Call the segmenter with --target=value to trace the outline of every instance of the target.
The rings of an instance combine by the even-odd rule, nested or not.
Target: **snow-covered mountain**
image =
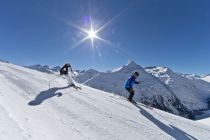
[[[191,110],[199,110],[206,109],[208,105],[207,102],[208,97],[210,97],[210,84],[207,83],[201,80],[194,78],[192,79],[186,78],[177,74],[170,69],[166,67],[146,67],[145,70],[161,80],[164,83],[168,86],[170,87],[170,88],[176,95],[187,108]]]
[[[153,106],[166,111],[179,115],[187,117],[192,117],[192,113],[200,110],[208,108],[207,99],[210,95],[210,84],[200,80],[195,79],[191,80],[173,72],[173,71],[168,68],[164,67],[149,67],[143,68],[135,63],[136,62],[132,61],[130,63],[116,70],[105,73],[100,73],[93,77],[89,76],[90,78],[86,80],[85,84],[94,88],[100,89],[105,91],[114,93],[122,96],[127,97],[128,95],[124,88],[124,83],[128,78],[134,71],[138,71],[140,73],[140,77],[141,85],[136,87],[136,93],[135,100],[140,101],[144,103],[153,105]],[[78,75],[77,79],[83,79],[83,75],[88,75],[87,73],[82,75]]]
[[[179,75],[180,75],[189,79],[200,79],[202,77],[200,75],[194,74],[187,74],[179,73],[175,73]]]
[[[205,81],[210,83],[210,74],[205,76],[204,76],[201,78],[199,78]]]
[[[78,75],[78,76],[75,77],[75,80],[80,83],[84,83],[84,84],[90,80],[94,78],[100,74],[102,73],[98,71],[93,69],[92,69],[85,71],[85,70],[80,72]]]
[[[35,70],[42,72],[49,73],[53,74],[51,73],[60,72],[58,71],[62,68],[58,66],[54,67],[51,67],[47,65],[46,65],[34,64],[36,65],[27,66],[25,67]]]
[[[125,100],[123,97],[115,95],[85,86],[82,86],[82,90],[76,90],[67,86],[66,80],[62,78],[58,78],[53,81],[52,80],[49,89],[49,81],[55,78],[54,75],[37,71],[7,63],[0,62],[0,138],[2,140],[60,140],[58,139],[67,140],[100,140],[141,140],[168,139],[194,139],[205,140],[210,139],[210,127],[206,125],[161,111],[157,109],[152,110],[142,104],[134,105]],[[159,80],[148,74],[145,73],[144,79],[146,83],[143,84],[149,84],[149,79],[154,79],[156,83]],[[130,72],[130,68],[126,66],[120,70],[122,72]],[[141,74],[144,74],[143,69],[140,67]],[[133,65],[134,69],[139,67]]]
[[[194,74],[185,74],[179,73],[179,75],[183,76],[189,79],[199,79],[207,82],[210,83],[210,74],[203,76],[198,75]]]

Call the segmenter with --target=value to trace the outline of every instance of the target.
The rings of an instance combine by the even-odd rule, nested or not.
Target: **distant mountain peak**
[[[130,62],[125,65],[119,68],[112,71],[113,72],[120,72],[124,71],[125,72],[126,71],[135,70],[139,69],[137,70],[142,69],[143,71],[143,68],[139,65],[133,61],[128,61]]]
[[[139,66],[135,61],[131,60],[130,60],[126,66]]]
[[[88,69],[90,70],[86,70],[86,72],[100,72],[94,69]]]
[[[162,66],[164,67],[158,66],[148,66],[150,67],[145,67],[145,70],[148,72],[163,73],[173,73],[173,72],[170,68],[166,67]]]
[[[0,59],[0,62],[8,63],[10,62]]]

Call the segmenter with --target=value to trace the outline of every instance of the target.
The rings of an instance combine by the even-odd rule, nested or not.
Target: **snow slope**
[[[50,83],[50,90],[48,81],[56,76],[55,75],[43,73],[11,64],[0,62],[0,136],[0,140],[56,140],[60,139],[65,140],[88,140],[105,140],[109,139],[116,140],[162,139],[202,139],[200,140],[210,139],[210,127],[201,124],[187,119],[183,118],[155,109],[152,110],[140,104],[136,106],[128,102],[122,97],[114,95],[98,90],[89,87],[83,86],[81,91],[77,91],[67,86],[65,79],[61,78],[56,79]]]
[[[199,122],[206,125],[210,126],[210,117],[208,118],[203,119],[196,121]]]

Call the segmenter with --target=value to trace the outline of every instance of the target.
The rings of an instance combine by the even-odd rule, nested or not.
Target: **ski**
[[[148,105],[142,104],[144,103],[139,103],[133,100],[131,101],[130,102],[127,98],[127,102],[128,101],[134,105],[137,106],[142,106],[147,108],[153,110],[153,107]]]
[[[74,87],[77,91],[78,89],[81,90],[82,88],[78,86],[74,86]]]
[[[152,106],[141,103],[137,103],[137,105],[145,107],[150,109],[153,110],[153,107]]]
[[[69,87],[72,87],[77,90],[81,90],[82,88],[78,86],[74,85],[73,85]]]
[[[137,104],[137,102],[133,100],[131,101],[127,100],[133,104]]]

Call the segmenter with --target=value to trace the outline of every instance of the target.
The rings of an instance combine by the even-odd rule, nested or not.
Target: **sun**
[[[135,2],[132,2],[124,9],[119,13],[110,19],[106,22],[101,25],[96,25],[96,23],[101,23],[96,21],[92,19],[92,15],[91,3],[89,3],[89,14],[85,16],[83,21],[84,23],[84,27],[81,26],[73,23],[69,21],[63,19],[59,17],[57,17],[58,19],[68,25],[73,27],[74,28],[78,29],[80,32],[77,34],[80,36],[82,36],[82,38],[78,40],[70,47],[69,48],[67,52],[76,48],[86,41],[89,40],[91,41],[91,47],[93,51],[98,48],[99,44],[100,43],[96,44],[97,42],[95,41],[100,41],[105,43],[114,48],[124,52],[128,52],[126,51],[124,51],[121,47],[120,49],[119,45],[112,42],[101,37],[101,35],[104,33],[100,33],[111,24],[118,18],[124,14],[134,3]],[[73,42],[75,40],[74,36],[73,38]],[[89,29],[88,27],[89,25]]]
[[[92,45],[93,48],[94,46],[94,39],[99,38],[97,35],[97,31],[98,32],[96,29],[95,31],[93,27],[91,23],[91,27],[87,32],[86,30],[87,35],[87,39],[88,37],[91,41]]]
[[[84,33],[85,33],[85,34],[84,38],[83,38],[75,43],[70,49],[71,50],[77,47],[84,42],[89,39],[91,42],[91,46],[93,50],[98,48],[96,46],[94,41],[99,40],[112,46],[117,48],[117,46],[111,42],[102,38],[98,35],[100,31],[101,31],[107,26],[109,25],[107,24],[110,24],[112,20],[97,28],[95,28],[91,17],[90,19],[90,25],[89,29],[80,27],[80,26],[73,24],[70,22],[67,23],[70,25],[78,29]]]
[[[94,31],[95,30],[91,28],[88,32],[88,37],[92,40],[95,38],[97,38],[97,33],[98,32]]]

